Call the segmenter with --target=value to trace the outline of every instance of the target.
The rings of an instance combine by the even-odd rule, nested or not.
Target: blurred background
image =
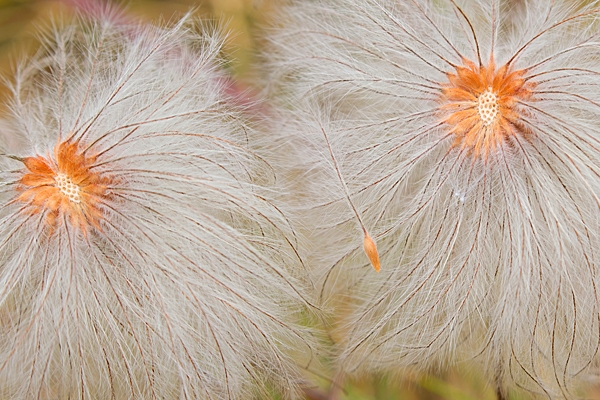
[[[272,18],[276,18],[278,0],[207,0],[203,2],[188,0],[131,0],[126,3],[114,3],[116,7],[122,8],[127,17],[144,21],[173,21],[190,11],[199,17],[212,18],[224,22],[230,34],[223,51],[229,62],[227,66],[236,83],[234,87],[241,92],[251,93],[254,85],[252,79],[257,68],[254,63],[259,45],[261,32]],[[414,400],[418,399],[433,400],[494,400],[498,398],[492,384],[493,378],[478,375],[474,366],[465,365],[459,369],[427,374],[418,374],[404,371],[393,376],[367,376],[360,380],[345,383],[343,392],[337,400],[386,400],[399,399]],[[0,0],[0,77],[0,112],[5,109],[8,92],[5,82],[10,80],[16,64],[36,51],[39,36],[50,30],[53,20],[67,20],[80,13],[84,14],[95,7],[94,0]],[[319,378],[307,371],[307,379],[322,387],[307,388],[306,398],[310,400],[326,400],[326,389],[330,383],[326,377]],[[597,388],[585,394],[587,398],[600,400],[600,385],[595,382]],[[526,399],[515,395],[509,395],[510,400]],[[529,0],[510,0],[516,2]]]
[[[250,74],[256,52],[255,34],[274,9],[275,0],[131,0],[117,2],[107,1],[115,7],[122,9],[126,17],[140,21],[161,21],[165,23],[176,20],[190,11],[198,17],[217,19],[229,34],[224,50],[225,56],[230,61],[227,66],[231,74],[235,77],[242,87],[251,87]],[[7,94],[6,80],[10,80],[10,74],[15,68],[16,63],[35,51],[39,43],[40,36],[49,31],[54,20],[66,21],[79,13],[84,14],[98,7],[98,0],[0,0],[0,75],[3,79],[0,83],[0,102],[4,108]]]

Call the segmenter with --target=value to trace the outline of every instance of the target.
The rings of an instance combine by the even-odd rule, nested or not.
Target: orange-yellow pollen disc
[[[62,173],[58,173],[55,177],[56,186],[60,191],[64,195],[73,203],[78,204],[81,202],[81,199],[79,187],[73,183],[70,177]]]
[[[484,126],[488,126],[493,123],[498,113],[499,108],[498,103],[498,98],[495,93],[493,93],[491,88],[489,88],[478,97],[477,103],[477,109],[482,122]]]
[[[475,158],[480,157],[485,161],[491,152],[506,143],[510,143],[510,138],[518,135],[526,139],[530,132],[525,125],[525,102],[531,99],[536,85],[525,78],[526,70],[511,70],[511,66],[507,64],[497,69],[492,56],[488,65],[478,65],[467,59],[463,59],[463,66],[456,66],[456,72],[447,73],[448,83],[442,85],[441,103],[439,108],[442,112],[442,120],[450,129],[455,138],[453,146],[471,152]]]
[[[20,193],[16,200],[25,204],[22,209],[27,215],[43,214],[52,231],[61,223],[68,222],[74,229],[79,229],[86,235],[91,226],[101,231],[100,223],[104,217],[103,207],[111,198],[108,188],[115,185],[115,178],[99,172],[93,168],[97,157],[86,153],[78,141],[66,141],[57,143],[54,149],[54,155],[29,157],[23,159],[25,168],[16,189]]]

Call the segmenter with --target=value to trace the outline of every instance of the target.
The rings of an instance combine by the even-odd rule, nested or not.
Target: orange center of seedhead
[[[475,158],[482,157],[485,162],[490,154],[512,136],[520,135],[525,136],[529,134],[523,123],[524,111],[523,105],[519,103],[530,99],[535,88],[535,83],[527,81],[524,77],[526,70],[511,70],[508,64],[497,69],[492,57],[487,66],[479,66],[467,59],[463,59],[463,66],[456,67],[456,73],[447,73],[449,83],[443,87],[441,98],[442,102],[440,108],[445,114],[443,122],[451,126],[451,131],[455,136],[454,147],[470,150]]]
[[[22,211],[30,215],[43,214],[52,231],[59,224],[64,222],[81,231],[86,235],[91,226],[100,230],[100,223],[103,218],[102,204],[106,204],[110,197],[108,188],[114,185],[114,178],[97,172],[93,168],[96,157],[85,154],[78,141],[64,141],[57,144],[54,150],[54,157],[37,156],[24,158],[23,162],[26,168],[17,185],[17,190],[21,192],[17,198],[18,202],[26,203]]]

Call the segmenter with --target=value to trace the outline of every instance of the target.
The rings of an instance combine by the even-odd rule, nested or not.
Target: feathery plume
[[[339,369],[348,372],[414,366],[425,368],[474,359],[482,365],[502,390],[519,388],[548,397],[575,397],[597,364],[600,341],[600,303],[597,290],[600,265],[600,73],[599,10],[593,2],[574,7],[560,2],[526,2],[521,12],[512,14],[506,2],[457,0],[436,1],[336,0],[291,4],[279,18],[280,28],[271,38],[269,58],[276,83],[270,87],[284,109],[289,142],[294,142],[312,192],[295,206],[307,209],[305,223],[313,227],[314,246],[323,244],[310,261],[322,272],[324,296],[343,297],[346,303],[337,308],[341,317]],[[382,267],[379,276],[368,270],[355,237],[354,213],[347,207],[347,196],[378,243]],[[323,137],[323,130],[338,160],[334,170]],[[348,197],[337,182],[337,167],[348,188]]]
[[[297,389],[297,367],[285,350],[292,345],[308,354],[303,332],[291,318],[306,304],[300,286],[301,265],[293,246],[293,234],[281,213],[270,203],[267,188],[274,176],[271,167],[247,145],[255,133],[238,108],[227,101],[219,67],[220,33],[185,18],[168,28],[114,23],[117,19],[108,14],[95,19],[81,19],[48,37],[40,54],[20,68],[15,81],[9,122],[25,143],[18,154],[6,154],[1,158],[0,259],[0,393],[2,398],[250,398],[254,393],[263,398],[274,389],[291,398]]]

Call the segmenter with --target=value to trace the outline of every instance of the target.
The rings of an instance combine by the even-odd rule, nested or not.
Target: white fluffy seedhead
[[[312,193],[295,206],[306,211],[305,224],[312,227],[311,261],[322,274],[324,298],[353,298],[354,306],[340,305],[336,315],[342,315],[340,368],[349,371],[409,366],[428,367],[474,359],[480,362],[501,387],[517,387],[551,397],[576,397],[579,385],[590,375],[597,362],[600,340],[600,252],[600,54],[599,11],[589,4],[572,9],[558,2],[528,1],[520,12],[514,14],[505,3],[496,1],[364,1],[342,0],[303,2],[286,8],[268,54],[278,85],[272,86],[286,108],[288,141],[295,143]],[[379,247],[381,274],[373,273],[363,252],[354,207]]]
[[[2,157],[0,227],[0,398],[189,398],[264,398],[274,389],[292,398],[298,385],[295,364],[283,351],[291,345],[304,354],[311,353],[292,317],[305,304],[297,277],[302,267],[293,247],[293,236],[280,212],[268,202],[269,194],[263,187],[273,180],[273,169],[248,147],[254,132],[223,94],[218,54],[222,41],[217,32],[185,19],[171,27],[117,25],[102,17],[94,21],[84,19],[54,33],[37,56],[17,71],[10,123],[28,144],[20,153]]]

